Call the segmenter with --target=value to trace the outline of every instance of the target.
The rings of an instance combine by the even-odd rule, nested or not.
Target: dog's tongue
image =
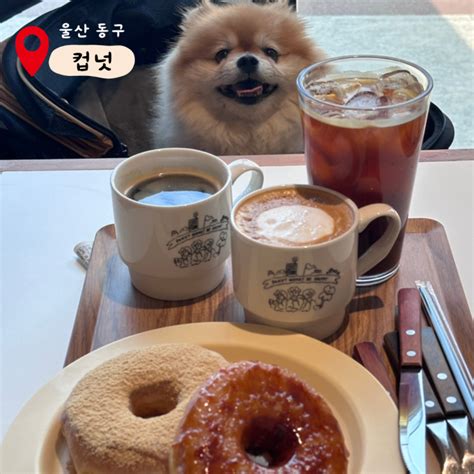
[[[257,86],[250,88],[240,88],[236,89],[236,92],[237,96],[241,97],[254,96],[258,96],[262,94],[263,92],[263,86],[261,85],[257,85]]]

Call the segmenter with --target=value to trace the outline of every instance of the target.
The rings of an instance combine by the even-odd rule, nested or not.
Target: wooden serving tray
[[[230,260],[223,283],[211,293],[203,297],[182,302],[169,302],[152,299],[132,288],[127,268],[118,255],[113,224],[99,230],[96,236],[88,269],[65,362],[66,365],[93,350],[124,337],[145,331],[169,325],[209,321],[244,321],[243,309],[233,296]],[[400,268],[397,275],[384,284],[374,287],[358,289],[348,308],[347,319],[342,329],[327,342],[351,356],[354,344],[364,341],[373,341],[383,355],[387,368],[390,366],[382,348],[384,334],[395,329],[396,294],[400,287],[415,287],[415,280],[430,280],[446,313],[461,350],[469,367],[473,367],[474,354],[471,349],[472,319],[451,252],[444,229],[440,223],[427,219],[409,219]]]

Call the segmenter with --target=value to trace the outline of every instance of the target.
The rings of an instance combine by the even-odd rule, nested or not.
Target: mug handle
[[[374,220],[381,217],[386,217],[389,221],[388,226],[384,233],[375,243],[371,245],[363,255],[359,257],[357,264],[357,276],[362,275],[372,268],[387,256],[394,244],[399,234],[401,227],[401,222],[398,213],[391,207],[385,204],[371,204],[359,209],[359,214],[358,233],[360,233]]]
[[[246,159],[240,159],[231,163],[229,166],[231,177],[232,184],[235,184],[236,179],[244,173],[249,171],[252,172],[250,181],[248,185],[242,192],[242,193],[233,200],[234,204],[242,198],[248,194],[258,189],[262,188],[264,179],[262,170],[257,164],[250,160]]]

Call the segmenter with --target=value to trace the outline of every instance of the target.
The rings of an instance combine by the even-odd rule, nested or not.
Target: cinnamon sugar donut
[[[115,474],[158,473],[168,472],[169,451],[179,422],[193,392],[214,372],[227,364],[224,358],[216,353],[195,345],[187,344],[162,344],[128,352],[104,363],[87,374],[74,388],[66,403],[63,415],[63,431],[73,463],[77,473],[111,473]]]
[[[257,362],[241,362],[227,366],[212,376],[198,391],[191,401],[181,423],[170,454],[170,468],[173,473],[267,473],[345,473],[347,469],[347,452],[339,425],[325,401],[315,391],[294,375],[279,367]]]

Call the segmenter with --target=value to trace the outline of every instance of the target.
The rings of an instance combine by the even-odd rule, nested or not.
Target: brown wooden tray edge
[[[90,352],[93,343],[95,330],[100,306],[100,294],[93,289],[102,286],[94,284],[98,281],[95,273],[87,271],[79,302],[64,364],[65,366],[82,356]],[[420,221],[430,226],[430,232],[434,230],[441,233],[447,245],[447,257],[452,264],[451,268],[452,272],[451,278],[455,279],[454,284],[458,286],[463,299],[462,303],[468,308],[467,299],[464,292],[444,226],[437,220],[429,218],[409,218],[408,231],[409,232],[410,227],[415,227],[416,223]],[[99,250],[96,246],[98,233],[108,232],[115,239],[114,224],[107,224],[99,229],[96,233],[91,256],[90,267],[94,267],[94,262],[97,257]],[[84,307],[89,307],[87,318],[92,318],[92,324],[86,324],[85,318],[80,315],[84,312]],[[92,303],[89,301],[91,297],[89,293],[93,294]],[[432,238],[432,234],[425,234],[428,238]],[[106,274],[101,275],[102,282]],[[79,345],[77,341],[81,341]]]

